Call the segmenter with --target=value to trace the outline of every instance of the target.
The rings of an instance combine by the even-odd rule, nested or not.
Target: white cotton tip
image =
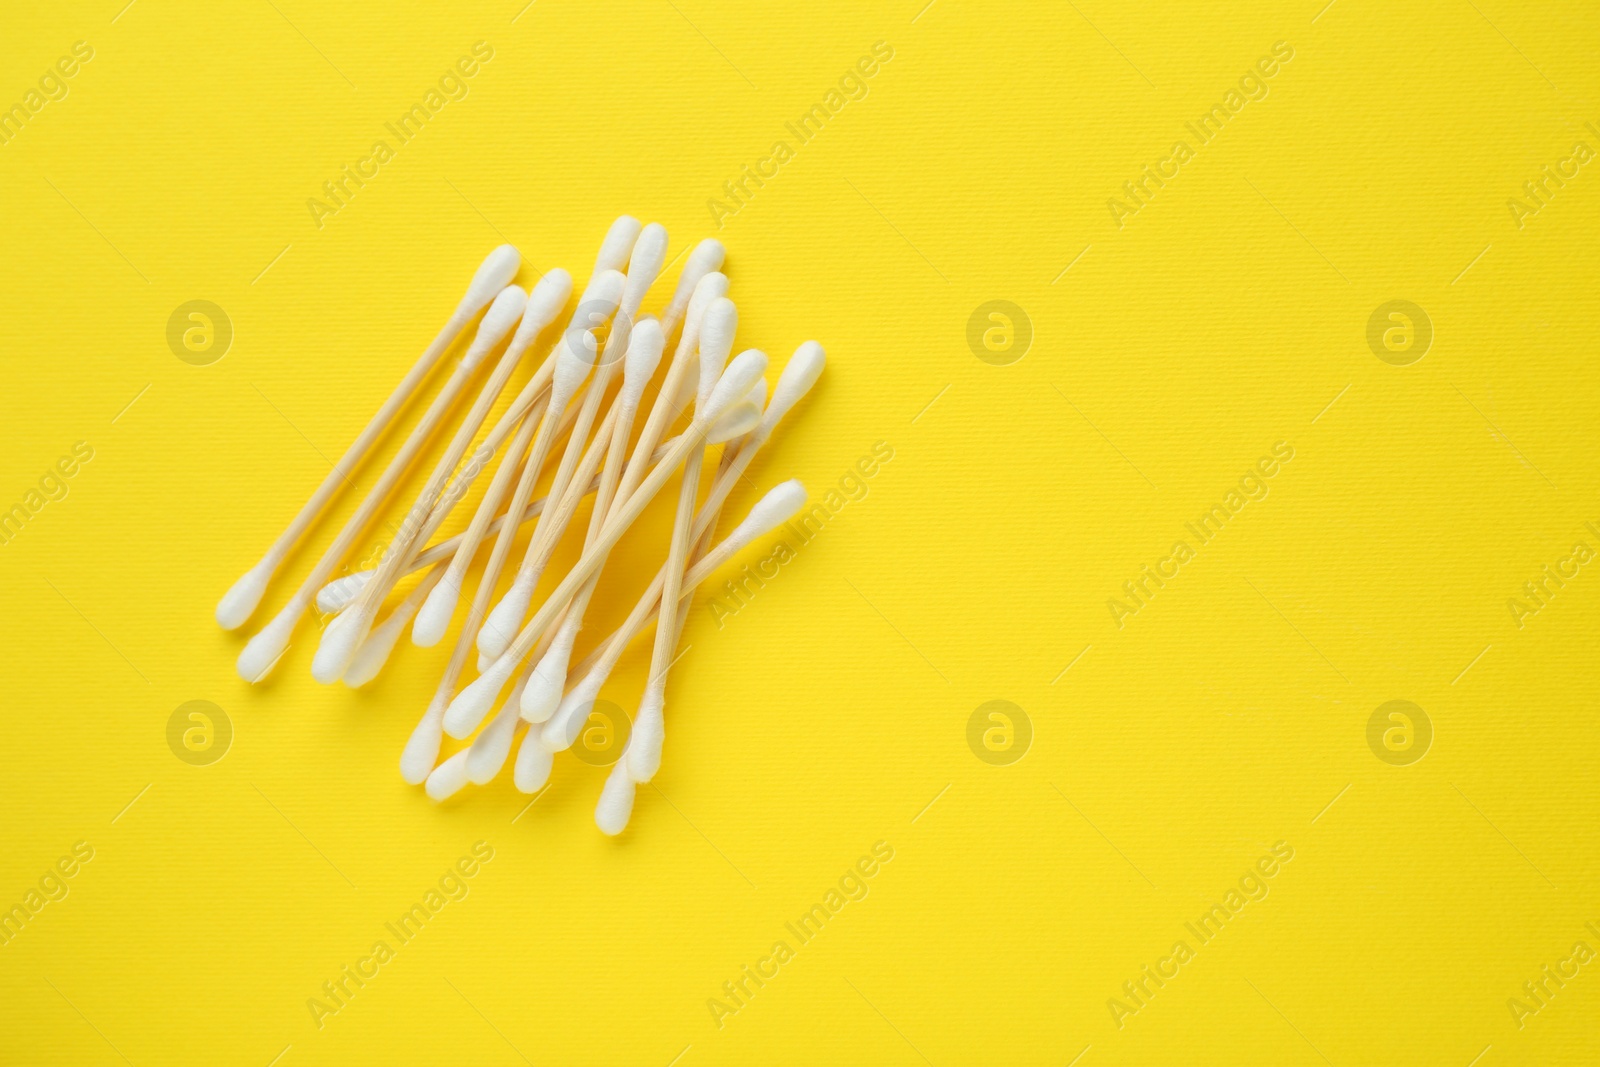
[[[532,676],[520,699],[521,717],[532,724],[539,724],[549,720],[559,705],[565,680],[565,663],[546,671],[543,659]]]
[[[505,288],[497,295],[480,323],[477,333],[461,361],[462,366],[470,369],[499,344],[511,331],[521,317],[528,301],[528,294],[518,286],[513,285]]]
[[[233,630],[243,625],[255,611],[269,584],[272,576],[271,568],[263,561],[242,575],[221,598],[217,605],[215,613],[216,621],[224,630]]]
[[[613,315],[620,303],[626,282],[625,276],[617,269],[609,269],[595,275],[581,295],[573,321],[573,328],[582,329],[601,325]]]
[[[686,306],[701,279],[711,272],[720,270],[725,259],[725,249],[719,240],[709,238],[701,241],[690,253],[669,306],[680,309]]]
[[[550,409],[559,412],[576,392],[596,363],[598,344],[593,331],[600,328],[616,313],[625,282],[624,276],[616,270],[607,270],[595,276],[583,294],[556,350]]]
[[[442,740],[441,723],[445,696],[436,695],[425,713],[414,729],[401,755],[400,769],[403,780],[412,785],[422,784],[428,777],[435,765]]]
[[[768,387],[765,376],[757,381],[757,382],[745,396],[744,400],[755,405],[759,409],[765,409],[768,393]]]
[[[805,488],[798,479],[791,479],[774,487],[755,504],[745,518],[726,539],[741,547],[752,540],[775,529],[794,516],[805,504],[807,497]]]
[[[300,614],[291,605],[273,619],[259,632],[250,639],[240,653],[236,662],[236,669],[241,678],[252,684],[261,682],[272,669],[287,648]]]
[[[592,672],[563,697],[556,711],[545,724],[541,734],[541,741],[545,748],[553,752],[564,751],[573,745],[587,719],[604,680]]]
[[[644,317],[634,328],[624,362],[624,382],[621,395],[629,403],[636,406],[656,372],[664,349],[665,339],[659,321],[653,317]]]
[[[635,218],[625,215],[615,220],[604,238],[595,263],[594,273],[610,270],[619,270],[628,263],[630,254],[641,232],[642,224]]]
[[[477,656],[475,669],[481,674],[497,657],[485,654],[480,651]]]
[[[627,269],[627,279],[622,306],[632,312],[637,311],[646,293],[658,277],[665,263],[668,246],[668,235],[666,229],[658,223],[651,223],[643,228],[633,246]]]
[[[537,582],[537,578],[527,571],[519,570],[508,592],[489,614],[476,639],[477,648],[483,655],[498,658],[515,638],[526,616]]]
[[[432,589],[416,616],[412,629],[412,643],[419,647],[431,647],[439,643],[447,632],[461,593],[459,580],[451,571]]]
[[[740,400],[716,419],[706,434],[707,443],[713,444],[722,443],[747,434],[760,425],[762,417],[761,407],[747,400]]]
[[[348,687],[359,687],[373,680],[381,671],[411,616],[411,610],[402,604],[391,616],[378,626],[374,627],[358,648],[343,676],[342,681]]]
[[[627,765],[627,772],[632,781],[643,784],[650,781],[659,769],[664,738],[664,684],[658,683],[647,687],[633,724],[631,736],[623,760]]]
[[[517,665],[510,656],[502,655],[482,674],[458,694],[450,703],[444,714],[444,729],[453,738],[464,739],[474,731],[492,708],[496,699]]]
[[[468,750],[464,749],[456,753],[438,765],[427,777],[425,787],[427,797],[436,802],[442,802],[461,790],[468,782]]]
[[[524,350],[534,339],[556,319],[569,300],[573,286],[573,280],[568,272],[560,268],[554,268],[541,277],[535,285],[529,297],[513,343]]]
[[[484,260],[475,273],[458,307],[458,314],[473,315],[486,305],[513,280],[521,264],[520,254],[514,246],[507,244],[495,248]]]
[[[677,389],[672,398],[672,407],[674,411],[680,413],[688,409],[697,397],[700,374],[698,361],[691,360],[686,365]]]
[[[623,832],[630,819],[637,787],[625,769],[625,759],[619,759],[608,776],[595,810],[596,825],[602,832],[610,836],[616,836]]]
[[[763,419],[763,427],[768,434],[797,402],[806,395],[818,379],[825,366],[825,353],[822,345],[812,339],[799,346],[786,364],[778,379]]]
[[[764,374],[767,366],[767,356],[757,349],[747,349],[732,360],[710,392],[704,405],[697,407],[695,421],[704,425],[712,424],[722,412],[741,400]]]
[[[521,680],[513,688],[501,710],[477,736],[468,749],[468,776],[470,781],[478,785],[488,784],[499,774],[509,754],[519,718],[516,713],[516,706],[522,687]]]
[[[516,789],[525,794],[537,793],[548,781],[553,764],[554,753],[541,744],[537,736],[539,730],[531,728],[525,733],[515,762],[513,780]]]
[[[349,665],[364,634],[365,627],[358,624],[358,617],[361,613],[355,610],[347,610],[334,617],[324,629],[319,646],[313,658],[312,675],[321,684],[332,684],[340,679]]]
[[[326,584],[319,591],[316,598],[317,609],[326,614],[341,612],[355,597],[367,583],[376,571],[364,570],[345,575]]]
[[[521,695],[520,704],[521,717],[531,723],[542,723],[548,720],[557,709],[563,696],[571,654],[578,630],[578,624],[564,621],[551,645],[532,673]]]
[[[474,785],[485,785],[493,781],[503,768],[515,737],[515,729],[518,719],[514,716],[496,718],[490,725],[478,734],[468,752],[468,778]]]
[[[699,357],[698,404],[702,405],[708,400],[710,392],[722,372],[732,350],[738,322],[737,308],[731,300],[724,296],[712,302],[705,311],[698,340]]]
[[[688,346],[688,351],[692,354],[697,343],[705,310],[714,301],[725,296],[729,287],[729,280],[723,273],[713,271],[700,279],[694,289],[687,308],[681,341]]]
[[[564,338],[559,351],[553,374],[550,411],[560,413],[582,385],[597,360],[598,341],[593,330],[586,329],[581,331],[570,331]]]

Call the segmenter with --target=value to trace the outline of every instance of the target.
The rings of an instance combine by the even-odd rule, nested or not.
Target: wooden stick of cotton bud
[[[341,677],[372,625],[378,609],[412,557],[434,532],[456,502],[445,492],[452,475],[506,383],[515,364],[509,348],[463,420],[427,482],[402,520],[401,528],[372,579],[364,585],[354,601],[325,627],[312,666],[313,677],[327,685]],[[534,290],[523,318],[526,329],[518,329],[517,345],[525,335],[529,343],[560,312],[570,291],[570,276],[553,270]]]
[[[456,649],[432,700],[407,745],[402,760],[402,774],[410,781],[421,780],[418,776],[427,774],[441,742],[445,711],[468,654],[478,623],[482,620],[497,577],[512,544],[514,529],[502,528],[474,598],[467,621],[458,639]],[[633,335],[628,363],[634,375],[648,371],[658,361],[662,345],[658,324],[647,318]],[[577,485],[570,485],[566,497],[556,509],[571,514],[582,496]],[[604,430],[610,427],[612,420],[608,414],[607,424],[590,449],[591,454],[599,451]],[[447,774],[437,787],[430,784],[430,796],[454,779]],[[548,640],[541,640],[541,647],[548,646]]]
[[[616,502],[616,493],[621,479],[629,437],[647,384],[653,377],[664,349],[664,338],[657,324],[648,319],[634,338],[625,359],[624,382],[612,410],[617,417],[608,442],[606,462],[596,494],[584,547],[593,546]],[[518,688],[518,703],[529,722],[543,721],[558,703],[564,684],[567,661],[601,572],[597,570],[574,596],[544,653],[539,657],[531,679]],[[544,714],[529,714],[528,707],[544,708]],[[524,696],[531,688],[535,696]]]
[[[377,442],[463,330],[514,279],[522,259],[514,246],[502,245],[491,252],[477,269],[466,291],[443,327],[334,467],[256,565],[246,571],[223,596],[216,607],[217,622],[225,629],[234,630],[246,622],[258,605],[276,571],[294,545],[348,481],[349,475]]]
[[[611,335],[606,341],[604,362],[595,372],[595,383],[578,421],[585,434],[615,373],[624,366],[633,341],[633,324],[647,292],[659,275],[665,260],[667,232],[654,222],[642,231],[630,264],[627,284]],[[546,565],[570,522],[574,512],[564,509],[551,509],[541,516],[510,589],[478,632],[477,641],[481,656],[480,667],[486,667],[516,632]],[[565,492],[578,456],[577,439],[580,431],[576,431],[552,481],[551,496]],[[663,343],[658,323],[651,319],[650,342],[658,355],[652,360],[651,373]],[[641,392],[647,382],[635,382],[635,388]]]
[[[489,404],[475,405],[436,472],[403,523],[402,534],[351,608],[340,614],[326,628],[313,663],[313,676],[326,683],[342,674],[371,627],[378,607],[409,561],[443,521],[478,472],[471,470],[449,488],[460,491],[446,494],[446,481],[487,413]],[[589,287],[593,288],[601,276],[624,263],[639,231],[639,222],[625,215],[614,222],[601,246]],[[553,376],[556,360],[548,358],[512,407],[531,403]],[[495,430],[523,417],[508,410]]]
[[[825,351],[816,341],[807,341],[796,350],[780,375],[759,425],[744,438],[732,460],[718,475],[707,498],[696,515],[691,537],[699,542],[711,536],[726,499],[791,409],[809,392],[825,367]],[[629,623],[602,641],[569,676],[581,679],[565,696],[541,735],[544,744],[557,751],[570,746],[587,712],[628,645],[652,617],[664,580],[665,567],[629,614]]]
[[[429,567],[434,568],[384,622],[374,627],[358,650],[343,678],[346,685],[357,686],[370,681],[382,667],[393,647],[401,628],[412,618],[421,602],[439,579],[460,541],[460,534],[438,542],[418,555],[411,566],[411,572]],[[614,403],[581,462],[566,497],[557,504],[570,512],[575,511],[582,498],[597,491],[600,479],[596,472],[612,438],[612,431],[622,407]],[[336,612],[347,606],[373,571],[354,572],[326,585],[318,594],[318,607],[325,612]],[[548,498],[541,498],[528,505],[523,513],[521,526],[545,510]],[[629,352],[630,363],[645,358],[650,343],[636,338]],[[660,460],[677,443],[675,439],[657,447],[650,461]],[[499,533],[508,515],[500,515],[490,524],[489,533]],[[654,329],[654,323],[647,318],[640,328],[648,332]],[[741,407],[751,404],[748,398]]]
[[[476,590],[465,622],[446,668],[439,681],[434,695],[407,744],[402,756],[402,773],[408,781],[422,781],[432,769],[442,737],[440,730],[444,715],[473,644],[473,638],[486,612],[500,572],[510,552],[516,533],[515,527],[508,525],[501,528]],[[566,367],[558,366],[552,392],[555,402],[564,403],[569,390],[577,387],[571,380],[581,371],[586,375],[587,364],[581,363],[569,345],[564,343],[562,357]],[[508,475],[514,464],[509,454],[495,481],[504,489],[502,475]],[[593,333],[585,329],[579,342],[593,347]],[[456,769],[465,767],[463,761],[443,778],[436,791],[453,778]],[[530,456],[524,472],[543,459],[536,453]],[[525,435],[519,433],[519,439],[526,448]],[[513,500],[513,510],[524,502]]]
[[[558,347],[549,403],[535,429],[533,419],[525,421],[472,518],[442,581],[433,589],[413,623],[412,642],[420,647],[430,647],[443,638],[458,600],[467,569],[518,470],[518,462],[533,441],[509,510],[517,514],[525,507],[548,454],[556,429],[570,402],[587,379],[593,354],[578,350],[595,342],[589,326],[599,326],[616,311],[625,279],[616,271],[605,271],[582,299],[570,325]],[[588,427],[575,425],[573,439],[587,436]]]
[[[248,642],[239,655],[235,667],[242,678],[252,683],[262,681],[286,650],[294,629],[320,587],[351,548],[443,420],[485,356],[497,346],[524,311],[529,297],[519,288],[511,285],[500,292],[481,322],[477,334],[452,375],[360,505],[305,580],[274,619]],[[509,350],[494,373],[508,376],[520,353]]]
[[[552,509],[541,516],[509,589],[488,615],[476,638],[481,662],[485,665],[503,651],[522,623],[544,569],[572,516]],[[647,292],[661,271],[667,246],[667,232],[654,222],[642,231],[630,264],[627,284],[611,335],[606,342],[604,363],[595,371],[596,387],[587,399],[579,421],[586,431],[613,376],[625,361],[630,346],[633,324]],[[563,493],[577,457],[576,432],[552,481],[551,496],[556,497]]]
[[[622,458],[641,396],[658,363],[666,337],[683,317],[701,277],[720,266],[723,256],[721,243],[707,239],[694,250],[660,324],[646,320],[630,341],[613,333],[611,342],[624,351],[624,384],[580,470],[578,484],[584,484],[592,474],[591,457],[597,454],[599,441],[608,441],[605,475],[600,481],[589,537],[591,543],[622,473]],[[577,598],[546,632],[520,672],[499,714],[481,731],[471,746],[435,767],[426,779],[428,795],[438,801],[450,796],[468,781],[486,785],[502,768],[521,720],[517,712],[521,694],[537,661],[541,662],[552,639],[566,631],[566,623]],[[439,742],[437,717],[431,713],[419,724],[402,757],[402,775],[414,783],[436,757]],[[536,743],[524,746],[516,764],[516,783],[525,792],[537,791],[548,777],[552,755]],[[643,286],[632,300],[624,299],[624,322],[629,321],[643,299]],[[597,573],[584,588],[592,592]],[[518,621],[527,608],[525,602],[518,610]],[[649,439],[639,454],[648,455]],[[557,487],[552,487],[550,499],[557,497]],[[630,283],[636,276],[630,263]],[[537,530],[532,541],[541,540]]]
[[[599,576],[598,571],[576,595],[563,623],[563,629],[539,664],[522,694],[522,715],[531,723],[543,722],[555,711],[564,688],[571,650]],[[720,295],[690,312],[693,326],[685,331],[685,341],[698,347],[702,367],[700,381],[705,384],[702,406],[728,358],[737,319],[734,304]],[[644,463],[632,464],[615,489],[617,500],[626,500],[643,476]],[[646,455],[653,444],[652,434],[658,434],[665,422],[658,416],[654,426],[647,425],[634,455]],[[685,466],[685,480],[694,483],[689,492],[697,492],[700,450],[691,454]],[[726,285],[719,275],[710,275],[697,287],[703,300]],[[608,515],[598,500],[589,534],[591,544]],[[674,371],[681,375],[685,361],[675,356],[662,392],[674,385]],[[619,454],[626,441],[615,442]],[[616,500],[609,502],[609,510],[616,510]]]
[[[316,595],[316,607],[324,613],[338,613],[348,606],[376,572],[368,569],[348,573],[323,585]],[[463,535],[459,533],[435,542],[416,554],[402,571],[401,578],[428,568],[441,560],[448,563],[461,543]],[[468,467],[446,491],[445,497],[458,500],[463,497],[476,472],[470,459]],[[480,445],[474,454],[485,462],[497,452],[504,438],[496,428]],[[547,498],[542,497],[529,503],[523,511],[517,523],[519,527],[537,518],[547,505]],[[556,431],[557,440],[572,429],[578,411],[571,406]],[[508,512],[494,517],[484,536],[496,534],[508,519]],[[545,408],[546,392],[528,410],[533,421],[538,420]],[[594,467],[580,468],[587,470],[588,482],[586,492],[594,492],[596,481],[594,471],[598,465],[597,459]],[[512,432],[521,426],[521,422],[511,422],[505,428]]]
[[[694,252],[666,314],[683,321],[683,336],[656,401],[628,465],[615,499],[626,500],[649,467],[643,457],[649,457],[676,408],[671,407],[669,394],[678,388],[688,354],[693,352],[705,306],[726,292],[729,280],[720,273],[710,269],[695,279],[692,294],[687,300],[681,300],[692,270],[720,259],[721,245],[715,242],[704,242]],[[478,638],[479,651],[486,657],[499,657],[528,611],[536,583],[519,572],[511,589],[492,611]],[[669,321],[663,318],[663,338],[670,336]],[[673,315],[681,303],[684,310]]]
[[[596,544],[587,550],[517,636],[516,640],[476,681],[461,691],[446,711],[445,731],[456,737],[465,737],[475,729],[522,660],[526,657],[546,627],[601,564],[609,552],[693,449],[703,443],[719,416],[739,402],[765,370],[766,357],[752,350],[733,360],[713,391],[705,411],[697,411],[690,427],[628,500],[621,512],[610,519]]]
[[[594,362],[592,330],[599,328],[616,313],[628,289],[618,270],[632,256],[642,231],[640,222],[625,214],[614,221],[602,242],[589,283],[557,349],[550,401],[532,444],[532,451],[513,492],[512,513],[519,512],[530,498],[554,439],[554,429],[583,385]],[[426,648],[442,639],[458,601],[466,571],[509,485],[512,471],[502,468],[479,506],[441,583],[435,587],[418,613],[412,631],[413,643]],[[599,398],[592,389],[578,416],[568,451],[583,448]],[[566,486],[559,485],[549,495],[559,502]],[[492,589],[499,571],[484,578]],[[527,445],[524,441],[512,454],[520,456]],[[538,525],[544,526],[549,514],[542,512]],[[604,382],[596,382],[603,393]]]
[[[635,720],[626,758],[630,776],[638,783],[648,782],[658,767],[664,735],[664,705],[666,678],[672,664],[678,637],[677,618],[679,595],[691,541],[690,533],[698,495],[705,448],[691,453],[685,464],[660,597],[659,618],[648,681]],[[697,408],[707,403],[710,387],[730,354],[738,318],[732,302],[723,297],[709,308],[700,343],[701,364]]]
[[[795,479],[774,488],[753,507],[744,521],[713,551],[684,577],[681,588],[691,590],[752,540],[774,529],[793,516],[804,504],[806,496],[803,486]],[[619,834],[625,827],[630,816],[637,782],[625,751],[613,767],[597,804],[595,816],[598,827],[609,835]],[[641,627],[654,605],[648,605],[643,612],[636,612],[619,632],[619,638],[630,626]],[[627,748],[631,751],[638,734],[637,722]],[[666,578],[667,567],[663,567],[661,578]],[[626,645],[625,638],[617,644]]]

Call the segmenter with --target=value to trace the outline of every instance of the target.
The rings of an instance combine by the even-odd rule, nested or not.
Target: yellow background
[[[1594,291],[1600,176],[1591,162],[1519,230],[1505,202],[1600,126],[1592,6],[1483,0],[1210,5],[986,4],[473,3],[450,5],[73,1],[8,7],[0,40],[0,102],[17,100],[79,39],[95,56],[0,154],[4,220],[0,496],[8,507],[80,439],[94,457],[0,554],[6,719],[0,902],[15,903],[80,839],[96,856],[0,954],[4,1063],[545,1063],[1536,1064],[1593,1062],[1600,977],[1589,964],[1519,1030],[1506,1002],[1599,924],[1593,670],[1600,577],[1592,563],[1518,630],[1506,602],[1600,523]],[[336,528],[325,521],[244,632],[219,632],[213,604],[289,519],[441,323],[482,255],[505,239],[524,251],[523,282],[558,263],[584,279],[605,226],[621,211],[668,226],[674,255],[711,232],[725,242],[744,344],[784,357],[809,336],[828,346],[826,376],[750,473],[761,488],[795,475],[818,497],[882,440],[895,458],[721,630],[697,602],[669,694],[666,762],[619,841],[591,821],[603,773],[565,756],[532,809],[504,777],[437,806],[399,780],[395,761],[449,651],[401,646],[384,677],[359,693],[310,681],[310,620],[268,685],[246,687],[232,660]],[[340,213],[315,227],[305,204],[480,39],[495,57]],[[1296,850],[1269,887],[1120,1029],[1106,1005],[1278,840]],[[320,1031],[305,1006],[480,839],[494,861]],[[1118,629],[1106,605],[1279,440],[1295,457],[1141,612]],[[880,839],[895,859],[720,1030],[706,1005]],[[895,53],[853,100],[719,231],[706,205],[880,40]],[[1295,57],[1121,229],[1106,205],[1280,40]],[[173,308],[214,300],[236,329],[230,352],[209,367],[179,362],[164,339]],[[225,708],[236,735],[220,763],[189,767],[165,741],[173,709],[198,698]],[[1420,362],[1392,367],[1367,347],[1367,317],[1394,298],[1423,307],[1435,336]],[[1367,747],[1368,716],[1396,698],[1424,708],[1435,737],[1423,760],[1391,767]],[[967,747],[968,717],[997,698],[1022,707],[1034,733],[1025,759],[994,767]],[[991,366],[968,348],[968,316],[996,298],[1024,308],[1034,339],[1021,361]],[[619,618],[669,521],[657,507],[622,556],[597,617]],[[605,692],[631,709],[645,670],[642,643]]]

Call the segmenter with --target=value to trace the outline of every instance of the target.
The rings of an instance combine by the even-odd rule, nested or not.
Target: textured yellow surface
[[[0,906],[19,906],[0,946],[0,1062],[22,1064],[610,1063],[1549,1064],[1594,1062],[1600,995],[1595,706],[1600,517],[1596,363],[1600,23],[1591,4],[1467,0],[1212,5],[976,4],[487,3],[404,5],[73,1],[9,6],[0,38],[0,103],[24,108],[0,142],[2,506],[23,508],[0,551],[6,718]],[[506,239],[525,252],[524,282],[559,263],[583,279],[608,221],[625,211],[670,228],[673,256],[707,233],[724,240],[745,344],[783,358],[808,336],[828,346],[826,377],[750,475],[758,487],[799,476],[829,518],[735,614],[696,601],[669,694],[666,761],[619,841],[591,821],[604,772],[565,756],[533,807],[504,779],[436,806],[397,776],[396,757],[449,652],[401,647],[385,676],[359,693],[310,681],[311,621],[266,686],[250,689],[232,671],[243,638],[213,624],[214,601],[279,531],[439,326],[480,257]],[[233,334],[221,360],[180,361],[168,343],[168,318],[196,299],[221,307]],[[670,522],[659,506],[621,552],[595,618],[620,618]],[[211,764],[178,759],[190,700],[218,706]],[[605,694],[631,709],[646,671],[641,642]],[[333,532],[327,522],[264,605],[275,610]],[[433,114],[408,142],[387,129],[434,88]],[[323,191],[349,165],[370,176],[341,206]],[[388,924],[431,902],[432,917],[405,941]],[[816,904],[828,918],[807,940],[792,926]]]

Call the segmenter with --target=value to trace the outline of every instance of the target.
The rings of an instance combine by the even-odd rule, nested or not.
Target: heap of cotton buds
[[[317,681],[360,686],[378,675],[408,622],[413,644],[432,647],[448,635],[465,591],[470,605],[438,687],[401,754],[401,775],[437,801],[498,776],[522,730],[513,781],[526,794],[544,788],[555,756],[575,743],[606,680],[635,636],[656,623],[648,681],[629,739],[601,792],[595,815],[599,829],[614,836],[626,828],[637,784],[650,781],[662,761],[666,683],[694,588],[748,544],[787,521],[805,504],[805,489],[794,479],[773,487],[720,542],[713,536],[726,499],[785,414],[807,393],[824,368],[823,348],[813,340],[799,346],[767,399],[767,356],[752,348],[731,357],[737,324],[719,241],[706,239],[691,252],[671,298],[657,318],[639,312],[666,259],[667,231],[624,215],[607,232],[588,284],[548,353],[488,432],[479,433],[528,354],[571,301],[572,278],[557,267],[526,291],[511,283],[522,259],[509,244],[489,253],[447,323],[265,555],[220,599],[215,616],[224,629],[238,629],[252,616],[284,559],[326,511],[475,319],[477,330],[457,364],[359,506],[279,613],[246,644],[238,657],[238,673],[252,684],[266,678],[288,648],[294,628],[312,605],[330,614],[311,667]],[[681,473],[676,515],[660,568],[621,627],[601,640],[574,670],[569,663],[608,554],[668,481]],[[398,532],[375,568],[335,575],[378,515],[392,511],[399,481],[444,425],[457,424],[425,484],[398,519]],[[579,559],[530,614],[541,580],[583,499],[594,497]],[[494,470],[464,531],[429,544],[486,467]],[[494,599],[521,527],[533,528],[506,590]],[[635,425],[666,348],[676,344],[641,428]],[[380,622],[380,612],[401,581],[422,574]],[[476,587],[466,590],[469,569],[487,543],[489,551]],[[444,734],[471,743],[440,761]],[[459,685],[475,648],[478,678]],[[531,497],[546,470],[552,479],[543,499]],[[496,715],[489,715],[509,683],[510,692]]]

